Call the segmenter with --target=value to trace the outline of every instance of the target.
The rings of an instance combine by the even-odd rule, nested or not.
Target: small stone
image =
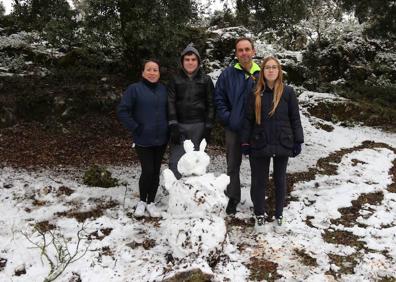
[[[47,195],[52,192],[52,187],[50,186],[45,186],[47,187],[43,187],[41,192],[45,195]]]
[[[20,276],[26,274],[26,271],[25,264],[23,264],[15,268],[15,272],[14,270],[15,276]]]
[[[13,187],[13,184],[8,183],[10,184],[5,184],[4,183],[3,188],[8,189],[9,189]]]
[[[131,247],[129,248],[135,249],[142,244],[137,243],[136,241],[134,241],[130,242],[132,243],[127,243],[126,246]]]
[[[1,271],[5,268],[7,263],[7,259],[3,258],[0,257],[0,271]]]

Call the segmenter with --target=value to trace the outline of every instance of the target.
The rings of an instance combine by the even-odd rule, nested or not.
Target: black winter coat
[[[301,123],[297,98],[292,87],[285,85],[283,94],[274,114],[270,117],[268,113],[272,110],[273,92],[269,87],[262,92],[261,111],[261,125],[257,124],[255,118],[255,95],[252,93],[249,98],[249,102],[243,126],[241,139],[242,143],[249,143],[251,146],[251,157],[286,156],[292,156],[293,143],[304,143],[303,131]]]
[[[183,70],[173,77],[168,86],[168,112],[169,124],[179,123],[191,123],[204,122],[206,127],[212,127],[214,120],[214,111],[213,98],[214,86],[210,77],[203,73],[200,68],[195,75],[191,78],[185,74]]]

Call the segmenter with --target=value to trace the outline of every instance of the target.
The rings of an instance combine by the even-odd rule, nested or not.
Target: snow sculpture
[[[185,140],[184,147],[186,152],[181,158],[178,164],[178,169],[183,176],[180,180],[176,179],[172,171],[168,169],[164,170],[163,174],[165,187],[169,193],[169,202],[167,214],[161,225],[163,229],[165,239],[170,247],[172,252],[173,257],[181,259],[187,257],[191,257],[192,259],[206,262],[216,258],[221,253],[223,245],[226,239],[226,226],[222,215],[226,205],[227,201],[224,191],[229,182],[229,177],[225,174],[215,177],[213,173],[205,173],[210,161],[209,156],[204,152],[206,145],[205,139],[201,142],[199,151],[194,151],[193,143],[189,140]]]

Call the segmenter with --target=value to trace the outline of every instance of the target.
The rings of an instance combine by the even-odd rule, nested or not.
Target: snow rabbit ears
[[[199,151],[194,151],[194,145],[191,140],[184,141],[184,147],[185,153],[180,159],[178,163],[177,169],[183,176],[198,175],[202,175],[206,173],[206,169],[210,162],[210,158],[204,151],[207,145],[205,138],[200,142]]]

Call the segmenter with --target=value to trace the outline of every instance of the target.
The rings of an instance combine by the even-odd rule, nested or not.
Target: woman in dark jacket
[[[151,217],[159,217],[160,214],[154,203],[159,183],[159,179],[161,163],[166,147],[168,139],[167,100],[167,94],[166,87],[159,82],[160,74],[160,66],[158,61],[150,59],[144,62],[141,81],[130,85],[125,92],[117,109],[118,118],[125,127],[130,131],[141,166],[142,171],[139,182],[140,201],[136,204],[135,216],[140,217],[144,215],[146,210]]]
[[[276,227],[281,227],[283,220],[283,209],[286,191],[286,171],[288,158],[297,156],[301,151],[301,145],[304,141],[297,98],[292,87],[284,85],[282,69],[278,60],[273,56],[265,58],[261,66],[261,70],[254,94],[250,96],[250,100],[247,109],[242,131],[242,150],[244,154],[250,156],[251,176],[251,196],[254,207],[254,211],[256,219],[255,229],[259,232],[264,232],[265,214],[265,191],[268,186],[269,168],[271,157],[273,160],[273,176],[275,184],[276,207],[275,211]]]

